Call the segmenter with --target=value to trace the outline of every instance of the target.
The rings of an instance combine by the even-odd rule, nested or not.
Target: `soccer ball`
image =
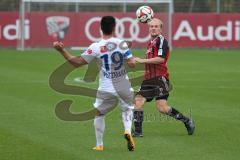
[[[147,6],[142,6],[138,8],[136,12],[137,20],[139,22],[143,23],[147,23],[151,21],[154,15],[153,10],[152,11],[151,7]]]

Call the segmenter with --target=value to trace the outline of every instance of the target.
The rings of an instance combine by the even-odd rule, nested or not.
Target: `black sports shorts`
[[[162,76],[163,77],[156,77],[148,80],[144,80],[142,83],[140,88],[136,95],[140,95],[144,97],[145,97],[147,102],[151,102],[155,97],[155,100],[163,99],[167,100],[169,95],[170,87],[171,89],[170,85],[169,80]]]

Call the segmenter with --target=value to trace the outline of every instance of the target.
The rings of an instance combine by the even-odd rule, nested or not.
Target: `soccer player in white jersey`
[[[89,46],[87,50],[80,56],[75,56],[71,55],[68,51],[64,49],[64,46],[62,42],[54,42],[53,47],[62,54],[63,57],[76,67],[80,67],[81,66],[90,63],[94,58],[97,62],[99,70],[99,86],[96,99],[94,106],[98,111],[96,117],[95,115],[94,123],[96,138],[96,146],[92,149],[99,151],[104,151],[103,142],[103,136],[105,128],[105,120],[104,120],[106,113],[116,106],[119,100],[122,111],[122,120],[124,128],[124,137],[127,141],[127,146],[129,151],[133,151],[135,147],[134,141],[131,134],[132,117],[133,101],[133,92],[131,89],[131,85],[128,79],[126,71],[124,65],[125,60],[129,67],[135,67],[135,60],[130,50],[125,42],[117,38],[114,38],[113,35],[115,30],[116,22],[115,18],[111,16],[104,16],[101,20],[101,30],[103,34],[102,38],[99,42],[93,43]]]

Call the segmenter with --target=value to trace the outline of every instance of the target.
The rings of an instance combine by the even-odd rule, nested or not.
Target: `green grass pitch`
[[[133,153],[128,151],[123,136],[123,130],[119,107],[106,116],[106,128],[104,141],[105,145],[105,152],[96,152],[90,149],[95,145],[95,138],[93,125],[93,121],[79,122],[69,122],[63,121],[57,118],[54,112],[55,106],[60,100],[67,99],[75,100],[71,109],[72,112],[81,112],[92,108],[93,98],[61,94],[51,89],[48,84],[48,79],[50,75],[58,66],[64,62],[64,59],[53,50],[35,50],[20,52],[13,49],[0,49],[0,56],[0,160],[113,160],[159,160],[157,159],[168,160],[238,160],[240,156],[240,152],[239,148],[240,140],[240,54],[239,50],[214,50],[176,49],[172,51],[169,61],[169,66],[171,81],[174,87],[169,99],[169,104],[175,107],[182,112],[187,115],[191,114],[196,123],[196,133],[192,136],[188,136],[184,127],[180,122],[161,116],[156,110],[154,102],[149,103],[145,105],[144,138],[135,139],[136,149]],[[86,66],[73,72],[67,77],[66,83],[77,85],[83,85],[94,88],[98,87],[96,83],[83,84],[73,81],[74,78],[83,76],[86,70]],[[134,50],[134,55],[143,55],[143,51]],[[75,50],[73,54],[79,54]]]

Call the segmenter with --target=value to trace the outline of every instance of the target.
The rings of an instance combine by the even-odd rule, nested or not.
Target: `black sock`
[[[134,117],[133,122],[134,120],[135,132],[138,133],[142,133],[142,125],[144,114],[143,110],[135,110],[133,115]]]
[[[189,120],[189,118],[185,116],[177,110],[174,108],[172,106],[167,114],[172,117],[183,122],[183,123],[187,123]]]

